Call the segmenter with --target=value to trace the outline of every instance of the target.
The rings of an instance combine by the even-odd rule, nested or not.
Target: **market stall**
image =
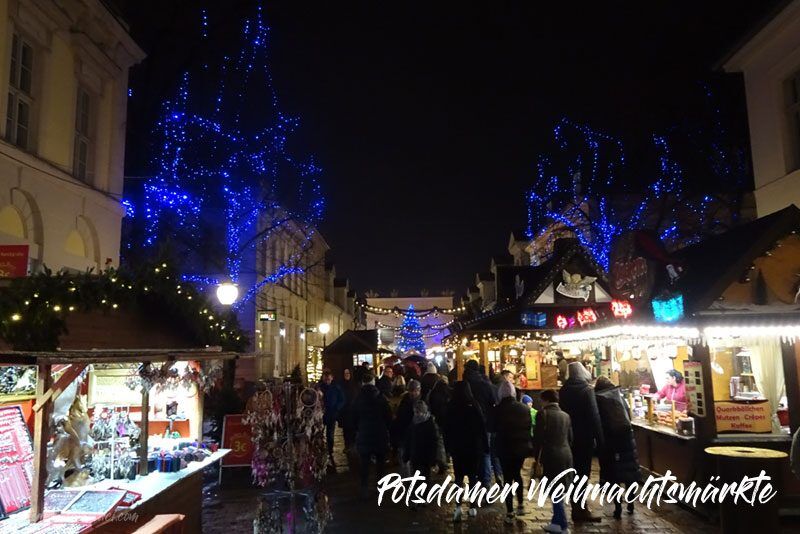
[[[612,289],[631,298],[631,317],[601,321],[592,328],[576,328],[555,336],[553,341],[577,351],[602,351],[605,361],[602,366],[622,388],[631,406],[640,460],[644,468],[663,475],[668,469],[683,482],[707,480],[715,471],[704,450],[713,445],[753,446],[788,452],[792,434],[800,425],[800,389],[797,339],[800,335],[797,270],[800,265],[800,210],[791,207],[668,255],[651,242],[641,241],[612,257],[611,275]],[[783,506],[794,506],[800,495],[800,486],[784,461],[778,464],[779,497]],[[625,372],[635,367],[634,375]]]
[[[550,342],[550,337],[571,325],[586,325],[594,323],[614,311],[605,274],[577,239],[558,239],[555,244],[553,258],[538,266],[498,266],[495,275],[497,297],[494,308],[470,320],[460,321],[454,329],[454,333],[446,339],[446,346],[457,353],[456,366],[461,374],[465,360],[476,359],[490,372],[498,373],[505,369],[513,371],[517,377],[517,387],[525,392],[559,387],[555,348]]]
[[[222,459],[227,451],[217,449],[215,444],[202,442],[197,435],[163,432],[160,427],[150,427],[149,417],[160,401],[175,408],[174,416],[182,413],[175,398],[180,397],[189,413],[192,398],[202,397],[203,387],[218,378],[216,362],[240,358],[241,353],[223,352],[218,346],[198,349],[57,351],[51,352],[0,351],[0,367],[35,368],[35,391],[31,400],[32,434],[28,430],[22,406],[7,401],[0,408],[0,422],[10,437],[4,454],[16,461],[3,463],[3,479],[9,481],[8,488],[0,487],[0,498],[6,518],[0,521],[0,529],[12,528],[20,532],[60,531],[81,532],[99,529],[118,513],[136,520],[115,522],[115,532],[130,527],[130,532],[158,513],[171,512],[184,514],[187,531],[200,531],[202,469]],[[111,381],[114,394],[102,391],[107,369],[126,370],[126,376],[110,375],[122,382]],[[194,395],[179,395],[181,389],[185,393],[193,390]],[[202,412],[195,411],[190,417],[199,418]]]

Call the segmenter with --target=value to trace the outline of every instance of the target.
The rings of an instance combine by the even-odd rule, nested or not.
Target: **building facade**
[[[127,26],[99,0],[0,0],[0,82],[5,92],[0,101],[0,112],[5,118],[0,125],[0,246],[20,245],[28,251],[28,272],[34,272],[45,266],[53,270],[66,269],[78,271],[116,266],[119,260],[121,222],[125,212],[122,200],[128,78],[128,69],[144,58],[144,53],[129,36]]]
[[[363,322],[357,313],[355,292],[350,289],[348,279],[337,277],[335,266],[326,260],[330,247],[318,231],[309,238],[294,224],[288,223],[267,240],[258,251],[256,261],[261,279],[285,265],[294,265],[302,271],[287,275],[273,283],[264,284],[256,296],[253,315],[254,350],[260,355],[249,365],[241,361],[240,373],[247,379],[287,376],[298,364],[309,381],[318,379],[322,369],[322,351],[325,345],[349,329],[363,328]],[[323,334],[321,325],[328,325],[329,331]]]
[[[743,74],[746,94],[757,211],[759,217],[775,212],[791,204],[800,205],[800,1],[793,1],[785,4],[778,13],[755,31],[721,63],[725,72]]]

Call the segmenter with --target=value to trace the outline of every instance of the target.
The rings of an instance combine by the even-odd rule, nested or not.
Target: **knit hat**
[[[421,384],[418,380],[414,379],[410,379],[407,385],[407,390],[411,391],[416,390],[420,390],[421,388]]]
[[[516,398],[516,391],[514,385],[509,382],[505,380],[502,380],[499,386],[498,391],[498,400],[502,400],[503,398],[508,397]]]
[[[427,363],[425,374],[438,374],[438,371],[434,363],[430,362]]]
[[[583,365],[581,362],[573,362],[568,365],[568,378],[573,379],[582,380],[587,382],[591,380],[591,376],[589,372]]]
[[[532,398],[528,395],[522,395],[521,400],[522,403],[525,404],[532,404]]]

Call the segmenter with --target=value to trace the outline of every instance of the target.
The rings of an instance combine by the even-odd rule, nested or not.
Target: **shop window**
[[[7,108],[6,137],[8,141],[24,149],[29,149],[31,144],[31,130],[33,99],[32,91],[33,83],[33,48],[30,43],[15,33],[12,38]]]
[[[712,391],[715,404],[717,432],[721,434],[730,433],[788,433],[788,415],[785,394],[786,390],[780,343],[778,339],[765,339],[746,344],[715,347],[711,351]]]

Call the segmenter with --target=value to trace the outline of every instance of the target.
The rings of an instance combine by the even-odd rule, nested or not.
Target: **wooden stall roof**
[[[0,365],[76,364],[107,363],[157,362],[199,360],[228,360],[255,357],[255,353],[245,353],[224,351],[218,346],[201,348],[163,349],[103,349],[81,350],[68,350],[48,352],[30,351],[0,351]]]

